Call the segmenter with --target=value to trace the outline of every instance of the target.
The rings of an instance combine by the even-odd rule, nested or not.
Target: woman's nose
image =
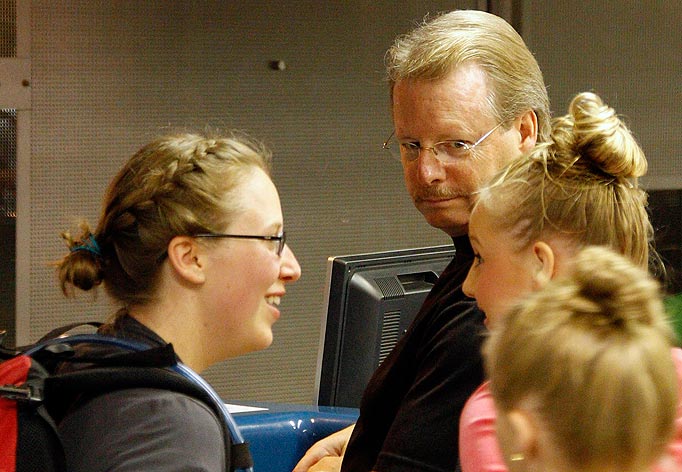
[[[286,282],[295,282],[301,277],[301,268],[293,252],[288,245],[285,245],[282,255],[282,260],[280,270],[280,278]]]
[[[472,264],[467,275],[467,276],[462,285],[462,290],[465,295],[471,298],[475,298],[475,277],[473,273],[474,268]]]

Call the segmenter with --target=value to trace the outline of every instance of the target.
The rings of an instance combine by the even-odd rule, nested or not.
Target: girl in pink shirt
[[[665,314],[657,283],[645,271],[605,247],[590,247],[580,252],[566,276],[559,276],[543,289],[533,293],[496,323],[484,348],[485,365],[490,378],[489,386],[498,412],[496,431],[503,456],[511,471],[594,472],[648,472],[659,458],[673,434],[678,394],[678,378],[670,355],[672,331]],[[659,461],[657,467],[680,471],[668,456],[664,462]]]
[[[539,145],[526,157],[511,164],[480,191],[469,221],[469,234],[476,257],[463,287],[466,294],[474,298],[486,316],[486,322],[491,329],[519,299],[543,287],[555,277],[565,274],[576,254],[585,246],[594,245],[606,246],[618,252],[643,269],[657,257],[648,247],[654,236],[646,208],[647,195],[638,185],[637,179],[646,173],[647,161],[635,138],[613,110],[594,93],[581,93],[572,100],[568,114],[554,120],[550,142]],[[460,422],[460,459],[463,472],[490,472],[507,470],[495,437],[495,411],[486,382],[474,393],[465,407]],[[672,462],[682,471],[682,403],[677,406],[677,429],[664,458],[655,470],[662,472]],[[680,380],[682,378],[682,351],[673,348],[672,355]],[[682,380],[677,381],[682,393]]]

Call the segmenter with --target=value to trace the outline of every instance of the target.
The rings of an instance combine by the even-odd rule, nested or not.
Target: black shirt
[[[342,472],[358,472],[374,470],[381,472],[422,471],[454,471],[458,462],[458,440],[459,416],[466,401],[483,380],[483,368],[480,350],[484,329],[484,316],[476,306],[475,301],[465,296],[461,288],[473,260],[473,252],[467,236],[453,238],[457,252],[453,260],[442,273],[407,332],[374,374],[365,390],[360,408],[360,414],[343,459]]]

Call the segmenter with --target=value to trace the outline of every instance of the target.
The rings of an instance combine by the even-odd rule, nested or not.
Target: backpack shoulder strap
[[[40,344],[48,340],[59,337],[65,334],[74,329],[87,326],[96,328],[100,328],[104,323],[91,321],[92,322],[77,322],[65,325],[54,329],[49,332],[39,339],[36,344]]]
[[[45,380],[45,391],[46,407],[57,417],[63,416],[70,403],[64,406],[63,398],[76,398],[80,395],[94,396],[117,390],[132,388],[151,388],[166,389],[194,397],[208,405],[220,420],[225,441],[228,467],[232,470],[252,471],[253,461],[247,444],[243,439],[235,422],[221,398],[203,378],[183,364],[178,362],[170,344],[159,348],[151,348],[145,344],[98,334],[92,335],[76,335],[48,340],[28,350],[30,355],[62,345],[73,347],[91,345],[113,347],[116,353],[102,357],[86,355],[78,357],[77,362],[88,362],[93,364],[87,368],[52,375]],[[69,350],[56,348],[52,350],[63,353]],[[61,359],[69,363],[75,359],[66,357]]]
[[[0,470],[5,471],[44,472],[66,472],[66,465],[63,450],[57,427],[43,404],[44,381],[50,374],[42,365],[27,355],[20,354],[0,363],[0,422]]]

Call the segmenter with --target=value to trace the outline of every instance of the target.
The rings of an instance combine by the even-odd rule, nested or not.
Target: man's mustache
[[[454,189],[443,187],[428,187],[426,188],[420,188],[413,192],[413,199],[418,201],[421,200],[438,200],[458,198],[470,196],[468,192],[460,191]]]

